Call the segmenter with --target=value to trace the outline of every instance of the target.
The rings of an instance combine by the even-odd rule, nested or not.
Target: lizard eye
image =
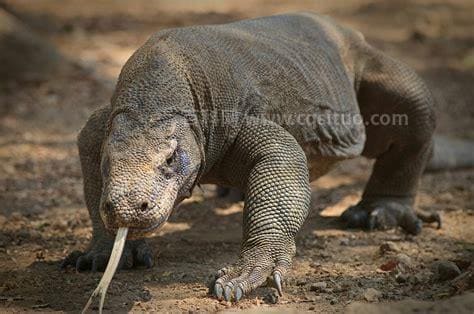
[[[169,167],[170,166],[172,165],[175,158],[175,156],[176,152],[172,152],[174,153],[166,159],[166,163]]]

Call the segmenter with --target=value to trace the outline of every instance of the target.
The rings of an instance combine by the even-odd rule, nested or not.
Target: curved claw
[[[224,299],[227,301],[231,301],[232,293],[232,288],[230,286],[226,286],[224,289]]]
[[[370,213],[367,224],[367,227],[369,231],[373,231],[376,227],[377,221],[378,210],[376,209]]]
[[[275,296],[283,294],[282,287],[283,276],[290,265],[288,262],[292,255],[278,255],[276,258],[270,255],[262,254],[262,248],[257,248],[254,253],[261,255],[259,259],[250,261],[245,258],[238,263],[233,263],[227,272],[225,267],[220,269],[226,272],[224,276],[215,280],[212,286],[214,290],[213,294],[219,298],[222,297],[227,301],[238,302],[245,297],[248,293],[265,284],[276,288],[277,292],[271,293]],[[252,254],[251,256],[256,256]]]
[[[72,252],[65,258],[64,258],[60,265],[60,268],[63,269],[67,268],[69,266],[75,266],[78,258],[83,255],[84,255],[83,252],[77,250]]]
[[[221,284],[217,283],[216,283],[214,287],[214,295],[219,299],[221,299],[223,295],[223,289]]]
[[[422,211],[418,211],[416,214],[418,218],[422,221],[426,223],[437,223],[437,229],[440,229],[442,226],[442,222],[441,217],[438,212],[433,212],[431,211],[427,213]]]
[[[84,254],[77,259],[76,264],[75,266],[77,271],[80,272],[91,268],[91,262]]]
[[[243,295],[243,291],[241,287],[237,287],[236,291],[235,292],[235,301],[237,302],[241,299]]]
[[[151,255],[147,254],[143,257],[143,262],[146,268],[152,268],[153,266],[153,257],[152,259]]]
[[[273,274],[273,278],[276,288],[278,292],[279,296],[281,296],[283,295],[282,290],[281,279],[281,275],[279,271],[275,271]]]
[[[101,262],[102,261],[98,259],[94,259],[92,262],[91,271],[94,272],[98,272],[99,270],[102,271],[106,268],[105,267],[104,268]]]
[[[437,229],[441,229],[442,227],[442,223],[441,216],[437,213],[435,213],[435,220],[437,223]]]
[[[411,207],[402,202],[390,200],[379,200],[369,203],[356,205],[349,208],[341,215],[341,219],[346,222],[347,227],[356,227],[365,228],[371,231],[376,229],[383,230],[399,226],[407,233],[415,235],[419,234],[422,229],[422,223],[418,218],[426,222],[440,222],[440,217],[434,214],[416,214]]]
[[[417,219],[413,228],[407,229],[406,231],[411,234],[416,235],[420,234],[422,230],[422,221],[418,219]]]
[[[368,217],[368,212],[364,210],[360,210],[357,206],[352,206],[342,213],[341,217],[340,215],[340,220],[345,224],[347,228],[364,228],[366,227],[366,223],[369,218]]]

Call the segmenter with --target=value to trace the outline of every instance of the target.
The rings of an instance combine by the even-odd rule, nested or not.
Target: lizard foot
[[[431,222],[422,218],[425,218],[422,216],[417,216],[417,215],[411,206],[399,201],[390,199],[378,199],[380,200],[366,201],[360,201],[357,205],[349,207],[341,216],[340,219],[345,223],[348,228],[363,228],[371,230],[378,229],[389,229],[399,226],[407,233],[416,235],[420,233],[422,229],[422,220],[424,221]],[[436,221],[440,224],[441,222],[438,214]]]
[[[108,238],[102,238],[94,242],[86,252],[74,251],[67,256],[61,263],[61,268],[66,268],[71,265],[73,267],[78,271],[92,270],[93,272],[98,271],[104,271],[107,265],[113,245],[113,238],[106,237]],[[119,264],[118,269],[127,269],[139,265],[143,265],[150,269],[153,265],[153,255],[151,250],[144,240],[134,240],[130,241],[127,241]]]
[[[210,293],[220,300],[224,299],[230,301],[238,302],[242,297],[266,282],[272,282],[274,287],[276,288],[280,296],[282,295],[282,285],[283,277],[289,268],[291,257],[278,259],[274,262],[272,257],[264,258],[265,254],[255,255],[255,258],[248,260],[242,258],[239,262],[227,267],[221,269],[217,272],[215,281],[210,286]]]

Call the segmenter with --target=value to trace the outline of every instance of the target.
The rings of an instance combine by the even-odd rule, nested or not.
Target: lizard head
[[[137,115],[125,112],[111,115],[107,136],[102,148],[102,156],[101,167],[103,186],[100,209],[100,214],[106,228],[113,233],[120,227],[129,227],[129,238],[139,238],[150,234],[166,221],[174,207],[185,198],[190,196],[199,172],[201,161],[200,149],[191,126],[184,117],[177,115],[162,119],[149,119],[145,121]]]

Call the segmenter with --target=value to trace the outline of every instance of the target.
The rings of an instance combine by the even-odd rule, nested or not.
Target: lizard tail
[[[469,168],[474,167],[474,141],[465,140],[449,138],[442,136],[434,136],[434,144],[433,155],[431,159],[428,163],[425,170],[428,172],[464,168]]]

